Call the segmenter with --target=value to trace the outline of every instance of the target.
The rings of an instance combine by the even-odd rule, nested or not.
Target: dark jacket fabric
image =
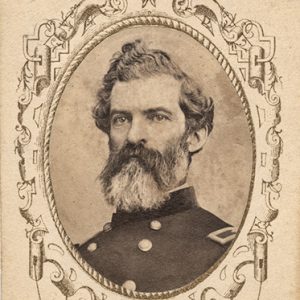
[[[112,217],[111,223],[105,225],[103,230],[79,247],[80,254],[90,265],[102,275],[113,282],[122,285],[129,281],[134,285],[132,289],[143,292],[155,292],[171,290],[181,287],[191,282],[209,269],[224,253],[231,242],[223,243],[214,240],[207,236],[223,228],[231,228],[229,225],[214,215],[198,206],[193,188],[189,187],[172,193],[169,200],[160,209],[148,211],[132,212],[117,211]]]

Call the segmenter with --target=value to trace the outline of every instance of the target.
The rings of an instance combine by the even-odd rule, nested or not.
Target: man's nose
[[[145,144],[147,142],[146,137],[146,133],[147,131],[146,126],[142,120],[138,119],[133,119],[131,125],[130,129],[128,133],[128,138],[127,136],[128,141],[134,144],[138,144],[141,143]]]

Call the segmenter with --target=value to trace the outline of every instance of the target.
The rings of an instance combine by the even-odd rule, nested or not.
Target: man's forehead
[[[169,75],[160,75],[158,76],[153,76],[146,78],[131,80],[127,82],[121,82],[117,81],[112,91],[111,98],[111,108],[123,110],[140,109],[142,110],[160,106],[166,107],[173,110],[179,107],[178,103],[179,101],[180,89],[181,83],[171,76]]]

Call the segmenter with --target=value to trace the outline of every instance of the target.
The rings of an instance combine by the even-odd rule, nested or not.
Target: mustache
[[[111,152],[108,159],[108,163],[102,172],[100,176],[103,178],[108,177],[106,176],[112,177],[119,173],[123,167],[133,160],[138,161],[140,165],[146,172],[153,173],[154,170],[163,163],[167,163],[168,167],[172,167],[175,162],[172,158],[170,159],[158,151],[150,148],[146,148],[142,143],[138,144],[128,142],[117,152]]]

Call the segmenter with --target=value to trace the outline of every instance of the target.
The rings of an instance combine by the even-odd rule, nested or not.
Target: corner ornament
[[[272,62],[275,52],[275,37],[265,36],[261,25],[254,21],[246,19],[236,20],[236,16],[227,11],[217,0],[203,0],[199,1],[185,0],[173,0],[173,10],[180,17],[185,18],[196,17],[207,30],[214,36],[216,28],[217,28],[228,45],[230,55],[236,55],[238,63],[241,64],[240,71],[244,81],[248,81],[249,86],[253,88],[257,88],[260,94],[264,95],[268,103],[275,106],[281,101],[275,90],[275,84],[279,82],[280,78],[277,74],[275,66]]]
[[[20,213],[30,224],[34,225],[37,219],[31,214],[30,209],[32,205],[33,197],[36,193],[36,181],[35,177],[30,177],[26,171],[26,157],[24,156],[25,148],[31,143],[32,137],[32,133],[29,127],[24,123],[24,117],[32,101],[33,97],[37,98],[41,96],[43,90],[49,87],[51,83],[55,80],[60,69],[59,64],[64,56],[70,54],[70,42],[81,26],[83,27],[82,35],[84,35],[89,28],[95,25],[94,18],[101,14],[108,18],[113,15],[125,13],[127,6],[127,0],[103,0],[96,4],[90,0],[83,0],[70,8],[70,10],[66,13],[61,12],[61,18],[51,19],[38,25],[33,36],[24,35],[23,40],[23,53],[26,60],[21,70],[18,80],[19,82],[17,88],[19,113],[18,111],[16,130],[19,133],[15,141],[15,152],[19,157],[19,170],[21,181],[17,183],[18,194],[20,199],[25,203],[20,209]],[[34,116],[35,124],[39,127],[39,118]],[[34,161],[38,152],[33,152]],[[34,113],[42,107],[40,106],[35,108]]]

